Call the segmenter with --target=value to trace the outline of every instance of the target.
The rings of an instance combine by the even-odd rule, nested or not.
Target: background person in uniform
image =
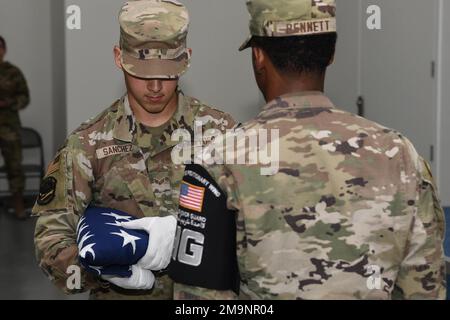
[[[183,234],[195,234],[195,251],[181,241],[171,267],[171,276],[176,279],[175,296],[180,299],[201,298],[232,298],[234,293],[225,291],[225,284],[214,281],[219,277],[229,277],[228,288],[236,290],[232,276],[213,262],[223,256],[232,257],[230,246],[217,253],[216,243],[236,243],[241,297],[258,299],[445,299],[445,265],[443,256],[444,218],[429,165],[419,156],[410,141],[400,133],[339,109],[323,94],[326,69],[334,57],[336,38],[335,0],[312,1],[308,0],[250,0],[249,4],[251,36],[240,49],[251,47],[256,81],[268,103],[255,119],[243,125],[244,130],[255,129],[279,130],[279,170],[269,177],[261,175],[262,165],[212,165],[205,169],[197,165],[188,165],[184,180],[205,193],[199,215],[207,219],[206,226],[198,227],[179,225]],[[235,229],[222,234],[216,221],[225,226],[224,215],[237,220]],[[198,274],[205,264],[210,271],[209,282]],[[222,195],[211,194],[211,185],[216,187]],[[180,204],[180,211],[196,213]],[[233,263],[229,263],[228,273],[233,272]],[[267,149],[277,142],[272,139]]]
[[[7,50],[7,44],[3,37],[0,37],[0,148],[4,161],[8,176],[9,184],[9,188],[12,195],[12,207],[14,208],[16,217],[23,220],[27,217],[24,208],[23,192],[25,185],[25,180],[22,168],[22,153],[20,132],[21,126],[19,115],[19,111],[27,107],[30,101],[29,91],[26,80],[19,68],[4,60]]]
[[[76,243],[77,224],[89,205],[120,210],[138,218],[136,228],[145,229],[151,236],[157,234],[164,236],[173,243],[173,236],[166,227],[175,228],[180,183],[184,170],[184,165],[174,165],[170,154],[179,141],[172,141],[171,136],[176,129],[184,129],[193,133],[195,120],[201,121],[203,130],[212,129],[223,131],[234,126],[234,121],[229,115],[208,106],[196,99],[184,95],[178,88],[179,77],[189,68],[191,52],[186,46],[189,17],[186,7],[175,1],[153,0],[149,1],[130,1],[122,7],[119,17],[121,32],[120,47],[114,47],[115,63],[124,72],[127,94],[98,116],[84,124],[71,135],[50,166],[42,183],[40,196],[32,212],[39,217],[36,225],[35,240],[37,258],[41,267],[55,284],[67,293],[75,293],[91,290],[91,299],[173,299],[173,283],[164,272],[158,272],[155,286],[150,290],[132,290],[135,283],[137,288],[145,287],[147,277],[140,278],[139,274],[134,272],[130,279],[107,282],[82,270],[82,287],[78,290],[70,290],[66,285],[68,266],[78,265],[78,251]],[[150,238],[150,246],[158,247],[158,243],[153,243]],[[172,246],[167,251],[159,254],[171,254]]]

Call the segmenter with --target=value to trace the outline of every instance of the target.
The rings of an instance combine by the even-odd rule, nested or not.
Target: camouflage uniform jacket
[[[65,284],[69,276],[66,271],[69,266],[78,264],[78,250],[76,244],[76,229],[79,219],[90,204],[124,211],[138,218],[145,217],[173,215],[177,214],[179,185],[185,166],[175,166],[171,160],[171,151],[178,142],[170,140],[172,132],[179,128],[185,128],[192,132],[195,120],[202,120],[204,130],[212,128],[224,131],[234,126],[234,121],[229,115],[209,107],[194,99],[180,93],[178,110],[172,119],[163,127],[150,129],[139,124],[135,119],[126,96],[109,108],[99,116],[83,125],[71,135],[48,169],[47,175],[43,182],[45,191],[41,189],[40,199],[33,209],[33,213],[39,216],[35,232],[35,243],[37,258],[40,266],[55,284],[67,293],[77,293],[91,289],[91,299],[172,299],[173,286],[167,275],[159,274],[154,289],[150,291],[138,291],[124,290],[94,278],[82,269],[82,287],[78,290],[69,290]]]
[[[0,108],[0,125],[8,125],[15,124],[20,127],[18,111],[24,109],[30,102],[29,92],[26,80],[21,71],[15,66],[8,62],[0,63],[0,101],[6,101],[8,107],[4,108]]]
[[[410,141],[399,133],[347,112],[336,109],[324,94],[312,92],[286,95],[269,103],[257,118],[244,125],[242,129],[278,129],[280,150],[279,172],[272,176],[261,176],[260,165],[219,165],[207,167],[208,171],[227,195],[227,207],[237,211],[237,256],[241,279],[241,293],[244,298],[262,299],[445,299],[445,267],[443,255],[444,219],[443,213],[429,166],[417,153]],[[176,298],[228,298],[233,295],[223,292],[215,292],[176,284]]]

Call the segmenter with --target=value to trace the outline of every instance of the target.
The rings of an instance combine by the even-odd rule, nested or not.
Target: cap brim
[[[250,47],[251,45],[252,35],[249,35],[248,37],[242,45],[240,46],[239,51],[242,51]]]
[[[186,53],[174,60],[155,59],[145,60],[138,59],[125,53],[122,56],[122,65],[126,72],[136,77],[146,79],[176,79],[186,72],[189,67],[190,62],[189,55]]]

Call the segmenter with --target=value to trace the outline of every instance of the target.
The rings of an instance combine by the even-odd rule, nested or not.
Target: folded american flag
[[[120,222],[127,222],[137,219],[130,215],[117,210],[94,207],[89,207],[85,212],[84,216],[80,220],[77,229],[77,241],[79,252],[79,262],[90,272],[99,275],[107,275],[125,277],[131,277],[131,266],[137,263],[145,254],[147,250],[149,239],[149,235],[144,231],[126,229],[120,226]]]

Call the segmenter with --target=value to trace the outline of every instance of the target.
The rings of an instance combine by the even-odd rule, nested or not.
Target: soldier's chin
[[[149,104],[148,102],[142,105],[144,109],[147,113],[154,114],[159,114],[165,110],[166,105],[162,104],[154,105],[156,104]]]

